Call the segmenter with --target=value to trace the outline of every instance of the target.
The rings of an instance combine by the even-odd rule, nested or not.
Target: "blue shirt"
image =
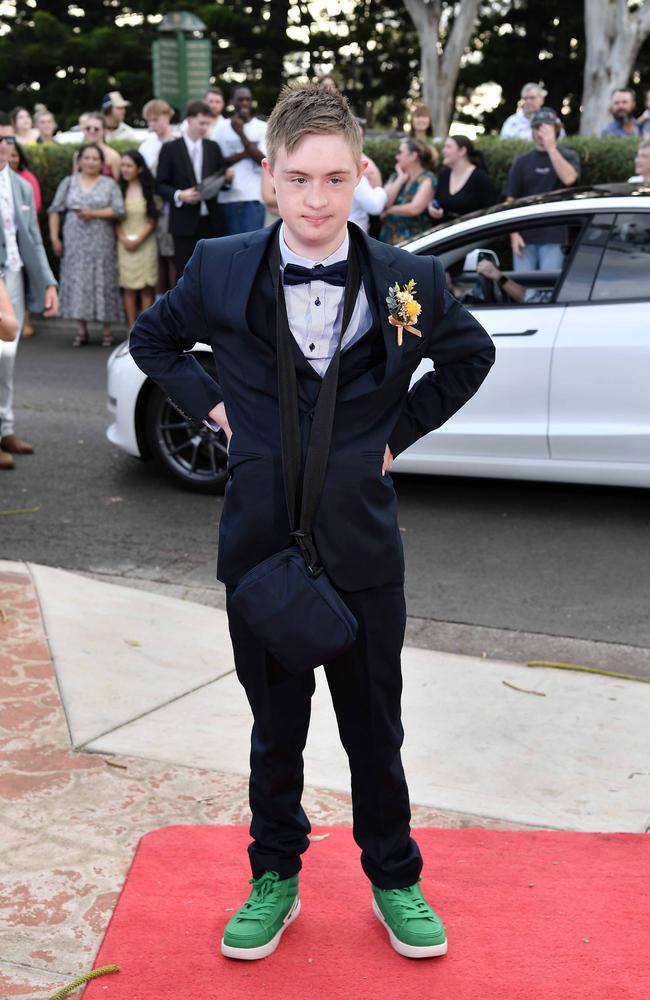
[[[627,131],[623,125],[619,120],[615,119],[601,131],[601,137],[606,137],[610,136],[622,138],[639,137],[642,133],[641,129],[632,119],[631,123],[634,127],[634,131]]]

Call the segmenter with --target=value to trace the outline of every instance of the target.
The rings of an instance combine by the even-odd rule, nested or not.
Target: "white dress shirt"
[[[323,377],[338,344],[343,316],[345,288],[335,286],[321,280],[315,280],[304,284],[284,286],[284,293],[290,330],[302,352],[317,373]],[[364,287],[362,282],[348,328],[342,340],[342,351],[348,348],[368,332],[372,324],[372,315]],[[344,240],[337,250],[323,260],[312,260],[299,255],[290,250],[285,241],[285,227],[283,223],[280,230],[281,273],[289,262],[309,269],[320,263],[325,266],[348,259],[349,235],[346,231]]]
[[[187,134],[183,134],[182,138],[185,143],[193,168],[197,184],[201,182],[202,177],[203,155],[203,139],[191,140]],[[174,200],[176,207],[182,207],[184,203],[180,197],[181,192],[179,188],[174,194]],[[203,216],[210,214],[205,201],[200,201],[200,214]]]
[[[223,204],[246,201],[262,202],[261,189],[261,165],[251,157],[247,156],[233,164],[233,175],[228,188],[219,192],[218,201]],[[223,119],[215,129],[213,135],[221,150],[225,159],[244,151],[244,145],[239,135],[235,132],[229,119]],[[254,117],[244,124],[244,133],[249,142],[255,143],[260,151],[266,155],[265,137],[267,124],[258,118]]]
[[[382,186],[373,187],[366,176],[362,176],[354,191],[352,206],[349,221],[355,223],[367,233],[369,226],[369,215],[379,215],[385,207],[388,195]]]

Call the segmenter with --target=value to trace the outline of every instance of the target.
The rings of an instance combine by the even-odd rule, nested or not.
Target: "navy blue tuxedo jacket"
[[[357,226],[349,225],[358,249],[363,281],[374,318],[370,332],[342,354],[330,459],[325,484],[314,524],[314,535],[324,566],[335,585],[347,592],[403,580],[403,552],[397,520],[397,503],[391,476],[381,474],[385,444],[397,455],[422,436],[441,425],[476,392],[494,361],[494,345],[480,324],[446,291],[443,267],[434,257],[419,257],[368,238]],[[177,286],[139,317],[131,334],[130,351],[138,366],[156,381],[185,414],[199,422],[223,399],[233,433],[229,455],[230,472],[220,525],[217,578],[234,586],[247,570],[287,545],[289,528],[283,491],[275,341],[275,301],[267,253],[278,224],[266,230],[199,242]],[[417,279],[416,294],[423,310],[418,321],[421,339],[405,331],[402,347],[397,346],[396,329],[389,323],[385,297],[396,280],[401,286],[411,278]],[[295,344],[301,428],[305,447],[321,381]],[[216,383],[189,352],[197,341],[211,345],[220,382]],[[410,378],[424,356],[433,360],[435,368],[409,389]]]

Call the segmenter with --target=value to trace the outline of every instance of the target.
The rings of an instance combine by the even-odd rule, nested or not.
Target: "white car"
[[[407,252],[438,255],[447,271],[449,284],[491,335],[497,347],[496,363],[477,395],[441,428],[425,436],[397,459],[394,471],[650,487],[650,187],[619,184],[562,192],[500,206],[427,233],[405,246]],[[115,420],[108,429],[108,439],[136,457],[156,459],[178,482],[203,492],[221,492],[227,478],[227,456],[223,437],[187,421],[156,386],[139,371],[123,343],[108,362],[109,408]],[[514,271],[510,235],[517,232],[530,241],[562,244],[563,267],[556,272]],[[488,257],[527,291],[523,303],[511,301],[499,285],[476,272],[477,261]],[[200,361],[214,370],[213,356],[203,344],[193,348]],[[424,361],[412,379],[417,380],[433,364]]]

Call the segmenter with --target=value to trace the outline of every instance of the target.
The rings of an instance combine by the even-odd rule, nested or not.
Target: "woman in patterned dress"
[[[404,240],[412,238],[433,227],[426,208],[434,196],[436,177],[431,171],[432,155],[429,147],[413,139],[404,139],[400,143],[396,159],[396,172],[385,185],[387,196],[387,206],[382,215],[382,226],[379,239],[390,244],[397,244]]]
[[[153,177],[142,155],[136,150],[130,150],[121,156],[121,175],[119,184],[124,199],[125,217],[116,227],[119,281],[123,296],[124,308],[129,329],[134,326],[138,313],[138,294],[140,298],[141,311],[149,308],[154,302],[154,292],[158,279],[158,250],[155,232],[158,214],[154,198],[154,182]]]
[[[49,225],[51,242],[55,254],[61,258],[59,301],[59,315],[77,320],[77,334],[73,342],[74,347],[85,346],[89,341],[87,323],[92,320],[102,323],[102,346],[112,346],[111,324],[123,320],[118,284],[115,228],[114,223],[124,218],[124,203],[119,187],[113,179],[102,175],[103,153],[96,143],[81,145],[78,154],[79,170],[60,182],[49,210]],[[65,216],[61,240],[61,216],[64,212]]]

